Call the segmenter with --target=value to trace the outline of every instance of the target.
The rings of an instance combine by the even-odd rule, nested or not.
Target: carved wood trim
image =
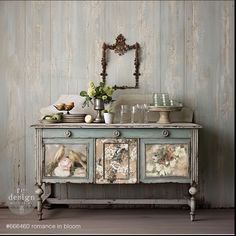
[[[135,44],[131,45],[127,45],[125,41],[126,41],[125,37],[121,34],[119,34],[116,39],[116,43],[111,45],[107,44],[104,41],[102,48],[102,57],[101,61],[102,69],[102,73],[100,74],[102,77],[102,82],[106,83],[106,76],[108,75],[106,71],[107,66],[106,53],[107,49],[112,50],[120,56],[124,55],[127,51],[131,50],[135,50],[135,57],[134,61],[135,71],[133,74],[135,77],[135,86],[112,86],[116,89],[138,89],[139,87],[139,76],[141,75],[139,71],[140,62],[139,59],[139,55],[140,47],[139,43],[136,42]]]

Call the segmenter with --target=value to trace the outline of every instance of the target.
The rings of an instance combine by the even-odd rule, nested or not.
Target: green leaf
[[[103,87],[105,86],[105,83],[104,82],[100,82],[100,86]]]
[[[80,94],[80,96],[84,97],[88,96],[87,92],[85,91],[81,91]]]

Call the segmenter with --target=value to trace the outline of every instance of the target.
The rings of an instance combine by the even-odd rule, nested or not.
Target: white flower
[[[154,166],[148,163],[146,168],[148,172],[152,172],[154,167],[152,167]]]
[[[63,158],[59,161],[58,166],[59,167],[63,170],[68,170],[68,172],[73,164],[73,162],[68,158]]]
[[[90,81],[89,83],[89,87],[93,89],[95,89],[95,86],[93,81]]]
[[[171,173],[171,169],[161,164],[156,164],[156,169],[159,173],[159,175],[164,176],[165,176]]]
[[[159,173],[162,169],[163,165],[157,164],[156,165],[156,169]]]
[[[102,98],[102,100],[106,100],[108,97],[105,95],[103,95]]]
[[[176,160],[174,158],[171,162],[170,160],[170,166],[171,168],[175,167],[176,163]]]
[[[87,93],[89,97],[93,97],[96,93],[95,89],[93,88],[88,88],[88,89]]]
[[[74,176],[77,176],[82,177],[86,176],[86,170],[83,168],[79,167],[77,168],[76,168],[74,172]]]
[[[58,167],[55,168],[54,171],[55,176],[63,177],[67,177],[70,176],[70,171],[69,170],[65,170],[58,166]]]
[[[186,155],[186,153],[185,148],[180,148],[182,147],[178,146],[175,151],[174,154],[175,155],[181,158],[185,157]]]

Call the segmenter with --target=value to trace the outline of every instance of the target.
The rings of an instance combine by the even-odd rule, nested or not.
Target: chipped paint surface
[[[148,177],[169,176],[180,176],[187,177],[188,175],[189,170],[188,169],[189,163],[188,146],[185,144],[178,145],[174,144],[146,144],[145,150],[146,168],[146,176]]]
[[[97,139],[96,142],[96,183],[102,184],[107,183],[114,183],[112,184],[121,183],[137,183],[137,139]]]
[[[84,177],[84,179],[87,175],[88,152],[87,145],[85,144],[68,145],[68,144],[63,145],[59,144],[46,144],[45,147],[45,173],[44,173],[46,177],[52,177],[54,176],[67,178],[65,177]]]

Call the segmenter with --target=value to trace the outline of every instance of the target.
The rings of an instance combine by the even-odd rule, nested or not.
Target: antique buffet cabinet
[[[195,217],[195,209],[196,203],[195,194],[197,193],[198,177],[198,130],[202,126],[192,123],[182,123],[160,124],[156,123],[142,124],[97,124],[73,123],[40,124],[42,123],[31,126],[35,128],[36,146],[35,144],[36,161],[36,180],[37,208],[39,219],[42,220],[42,210],[44,202],[55,204],[84,204],[172,204],[189,205],[190,209],[190,219],[193,221]],[[66,183],[85,184],[89,183],[94,185],[105,184],[115,185],[126,184],[138,185],[141,184],[154,184],[158,187],[160,183],[188,184],[188,198],[174,199],[165,198],[163,199],[149,198],[121,199],[96,199],[96,195],[93,199],[57,199],[50,191],[51,185],[56,184],[62,185]]]

